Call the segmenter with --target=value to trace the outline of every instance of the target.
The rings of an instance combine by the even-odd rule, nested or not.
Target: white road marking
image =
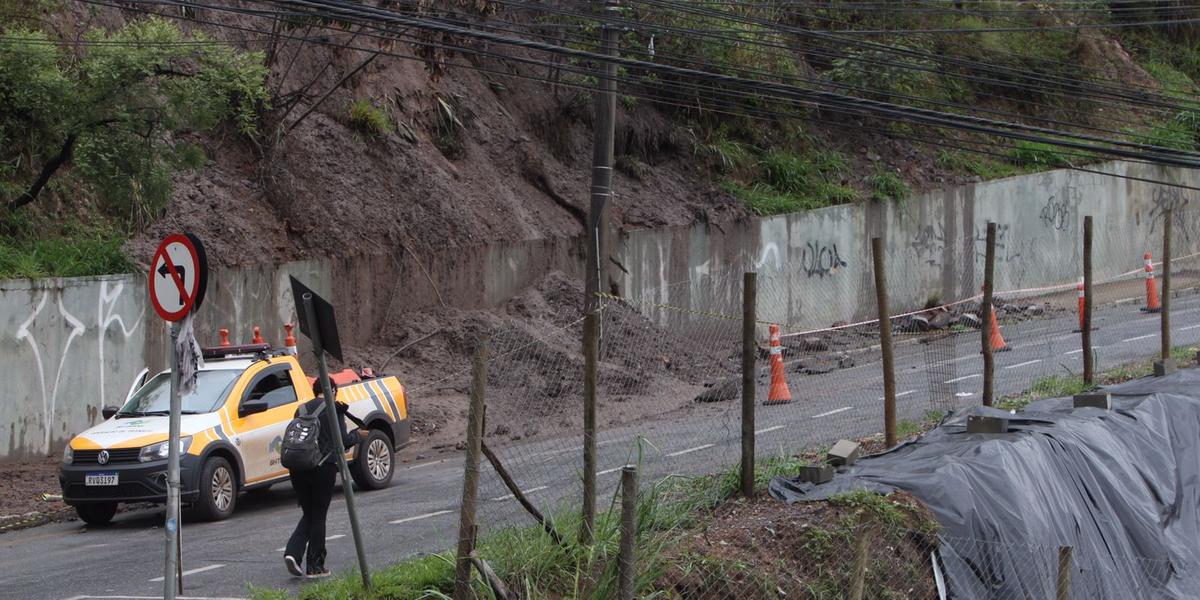
[[[1037,359],[1028,361],[1004,367],[1004,369],[1012,369],[1030,365],[1042,362],[1042,359]]]
[[[962,398],[973,396],[975,394],[972,392],[958,392],[954,395],[957,397]]]
[[[966,380],[981,377],[983,376],[980,374],[971,374],[973,375],[968,375],[960,377],[945,381],[944,384],[950,384],[955,383]]]
[[[199,573],[218,569],[223,567],[226,565],[220,564],[207,565],[209,566],[183,571],[181,575],[185,576],[192,575]],[[150,579],[149,582],[160,582],[164,581],[164,576]]]
[[[446,459],[440,459],[442,460],[433,461],[411,466],[407,467],[406,470],[413,470],[444,463]]]
[[[1178,329],[1178,331],[1185,331],[1193,329],[1200,328],[1200,324],[1196,325],[1194,325],[1181,328]]]
[[[489,500],[498,502],[501,501],[505,501],[515,499],[515,495],[509,494],[504,496],[492,498]],[[526,495],[531,494],[535,492],[544,490],[548,488],[548,486],[540,486],[527,490],[523,490],[522,493]]]
[[[766,433],[781,429],[785,426],[782,425],[775,426],[755,431],[755,435],[760,435]]]
[[[452,513],[452,510],[443,510],[416,516],[390,521],[390,524],[399,524],[419,520],[425,519]]]
[[[1159,334],[1149,334],[1147,335],[1139,336],[1131,338],[1123,339],[1122,342],[1131,342],[1154,337]]]
[[[334,534],[336,535],[327,536],[325,541],[329,541],[345,537],[345,534]],[[281,547],[274,550],[277,552],[282,552],[286,550],[286,545],[285,547]]]
[[[819,418],[850,410],[854,407],[848,406],[841,408],[837,409],[823,413],[815,415],[811,418]]]
[[[667,454],[666,457],[675,457],[703,450],[710,448],[715,445],[711,443],[707,444]]]
[[[1081,353],[1083,352],[1082,348],[1070,351],[1064,353],[1065,356],[1068,356]]]
[[[898,398],[915,393],[915,390],[910,390],[896,394],[896,398]],[[880,397],[877,401],[882,401],[886,399],[884,397]]]
[[[623,465],[613,468],[604,470],[597,473],[597,475],[603,475],[619,471],[627,465]]]

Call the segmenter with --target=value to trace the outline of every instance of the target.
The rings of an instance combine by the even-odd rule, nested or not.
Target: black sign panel
[[[322,348],[340,361],[343,360],[334,310],[331,304],[301,283],[294,276],[289,276],[301,332],[305,336],[312,338],[311,329],[314,325],[309,323],[304,306],[304,299],[306,295],[310,295],[314,308],[316,323],[316,330],[318,331]]]

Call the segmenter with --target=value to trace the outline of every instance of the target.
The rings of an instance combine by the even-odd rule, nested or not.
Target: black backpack
[[[315,469],[321,465],[327,455],[322,451],[320,442],[321,432],[321,421],[318,417],[325,408],[325,403],[321,402],[313,411],[302,414],[298,410],[296,417],[287,425],[281,446],[281,464],[291,471],[307,471]]]

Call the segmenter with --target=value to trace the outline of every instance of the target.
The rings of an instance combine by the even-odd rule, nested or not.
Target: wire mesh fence
[[[1083,263],[1077,224],[1051,222],[1052,235],[1060,239],[1061,252],[1044,257],[1025,254],[1011,230],[999,238],[995,281],[995,330],[980,315],[983,253],[979,234],[973,239],[975,267],[953,282],[937,274],[944,267],[915,245],[887,257],[890,285],[943,290],[914,303],[919,293],[891,306],[897,416],[901,438],[916,433],[946,413],[982,402],[984,331],[993,331],[995,398],[1004,400],[1050,381],[1073,381],[1089,357],[1102,370],[1158,356],[1162,342],[1154,295],[1162,295],[1161,222],[1138,240],[1117,239],[1117,224],[1096,223],[1092,294],[1092,353],[1082,349],[1079,312]],[[602,514],[616,504],[621,467],[636,463],[646,484],[728,471],[736,465],[742,432],[742,269],[704,272],[635,297],[601,296],[596,309],[600,329],[597,371],[597,493]],[[867,278],[847,283],[835,253],[819,254],[791,268],[757,270],[754,434],[759,456],[792,457],[843,438],[858,439],[882,433],[884,390],[874,283]],[[478,497],[481,535],[532,525],[526,505],[540,511],[561,536],[576,536],[582,495],[584,382],[583,323],[579,318],[539,328],[508,324],[491,328],[484,441],[506,473],[485,459]],[[813,571],[763,570],[758,562],[716,557],[641,576],[641,590],[669,598],[843,598],[861,586],[867,598],[1056,598],[1058,547],[993,540],[949,540],[933,532],[881,530],[873,524],[863,570],[854,571],[854,555],[809,561]],[[1068,598],[1151,597],[1175,582],[1170,560],[1130,556],[1119,560],[1078,551]],[[1171,346],[1200,343],[1200,252],[1180,252],[1171,262]],[[1127,571],[1130,596],[1097,586],[1087,572],[1098,569]],[[1192,225],[1176,214],[1174,232],[1181,248],[1193,247]],[[773,354],[767,338],[769,325],[781,327],[779,354]],[[834,548],[851,548],[860,531],[851,527]],[[792,539],[797,552],[819,555],[809,539]],[[903,279],[917,263],[925,274]],[[681,526],[679,540],[696,533]],[[592,597],[613,597],[606,591],[592,590]]]

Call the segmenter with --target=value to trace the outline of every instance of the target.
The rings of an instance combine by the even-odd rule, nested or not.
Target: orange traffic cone
[[[224,328],[218,330],[220,341],[220,346],[230,346],[229,335],[229,330]]]
[[[989,315],[989,338],[991,346],[993,352],[1000,352],[1010,350],[1000,332],[994,305]]]
[[[1078,331],[1082,332],[1084,328],[1085,295],[1084,283],[1082,280],[1077,285],[1078,310],[1079,326]]]
[[[1146,306],[1141,309],[1144,312],[1155,313],[1161,311],[1161,306],[1154,278],[1154,272],[1152,258],[1150,251],[1144,254],[1147,302]]]
[[[264,344],[265,342],[264,338],[261,335],[260,326],[253,326],[253,333],[252,344]]]
[[[294,356],[298,355],[297,344],[293,332],[294,325],[289,323],[284,324],[285,334],[285,346],[287,353]]]
[[[767,401],[763,404],[768,405],[789,403],[792,399],[786,380],[784,365],[782,359],[782,350],[779,326],[772,323],[769,327],[770,335],[771,384]]]

